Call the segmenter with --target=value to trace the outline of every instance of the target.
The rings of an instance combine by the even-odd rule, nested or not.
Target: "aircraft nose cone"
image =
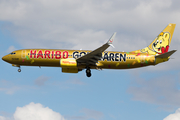
[[[2,59],[3,61],[7,61],[7,56],[3,56]]]
[[[4,61],[5,60],[5,56],[1,58],[3,59],[2,60]]]

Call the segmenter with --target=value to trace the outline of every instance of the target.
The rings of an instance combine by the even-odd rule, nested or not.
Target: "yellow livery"
[[[104,51],[110,46],[114,47],[113,46],[112,44],[115,37],[116,33],[114,33],[107,43],[106,43],[100,47],[92,51],[86,50],[73,50],[51,49],[25,49],[13,51],[13,52],[3,57],[2,60],[3,60],[11,64],[13,65],[11,66],[19,67],[18,72],[21,72],[20,66],[39,66],[56,67],[60,67],[62,68],[62,72],[69,73],[77,73],[82,70],[86,69],[86,73],[87,77],[91,77],[91,70],[89,69],[127,69],[134,68],[143,67],[151,65],[155,65],[162,62],[168,61],[170,57],[176,50],[169,51],[169,48],[173,34],[176,24],[169,24],[154,40],[149,46],[143,49],[138,50],[129,52],[124,52]]]

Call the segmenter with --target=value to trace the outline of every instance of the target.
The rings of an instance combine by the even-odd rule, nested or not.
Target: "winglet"
[[[115,32],[108,41],[108,43],[107,41],[108,45],[113,46],[111,47],[115,47],[112,45],[112,43],[115,37],[116,33],[117,32]]]

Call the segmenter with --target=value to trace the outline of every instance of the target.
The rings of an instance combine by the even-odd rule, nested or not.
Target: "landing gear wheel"
[[[91,71],[92,70],[88,69],[87,68],[86,73],[91,73]]]
[[[21,69],[19,67],[18,72],[21,72]]]
[[[91,77],[91,71],[88,67],[88,69],[86,69],[86,73],[87,77]]]
[[[91,77],[91,73],[86,73],[87,77]]]

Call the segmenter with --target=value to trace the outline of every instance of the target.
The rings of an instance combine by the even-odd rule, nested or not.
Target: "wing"
[[[115,37],[116,33],[117,32],[115,32],[108,41],[108,42],[103,45],[102,46],[98,48],[93,51],[92,51],[89,53],[77,59],[77,62],[81,64],[85,64],[87,66],[92,65],[96,65],[97,62],[98,64],[98,60],[101,60],[102,54],[103,50],[104,51],[110,46],[114,47],[112,44],[113,41]]]

